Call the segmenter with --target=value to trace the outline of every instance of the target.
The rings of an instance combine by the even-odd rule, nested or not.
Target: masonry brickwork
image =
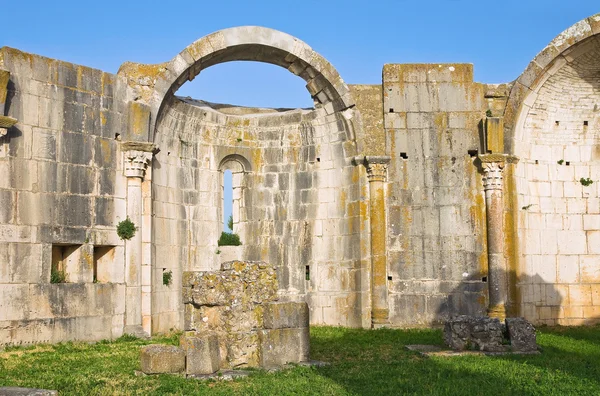
[[[329,62],[303,42],[284,33],[260,27],[222,29],[193,43],[169,61],[154,66],[125,62],[116,75],[8,48],[0,49],[0,173],[0,307],[0,344],[117,338],[125,332],[142,335],[184,328],[182,276],[185,271],[215,271],[228,259],[269,262],[276,270],[279,300],[308,303],[311,323],[359,327],[436,325],[455,315],[524,316],[535,324],[587,324],[600,319],[600,77],[600,15],[591,16],[568,29],[547,45],[515,82],[495,85],[474,82],[472,64],[384,64],[381,85],[347,85]],[[217,104],[176,96],[176,90],[206,68],[236,59],[278,64],[304,80],[315,105],[310,109],[259,109]],[[233,174],[234,228],[243,246],[220,249],[216,244],[222,230],[223,175],[228,169]],[[137,229],[132,239],[120,239],[115,226],[129,217]]]

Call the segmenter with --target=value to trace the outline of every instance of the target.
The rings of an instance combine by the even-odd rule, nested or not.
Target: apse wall
[[[180,271],[213,270],[218,268],[228,248],[216,246],[222,229],[222,181],[224,166],[230,160],[243,167],[243,173],[234,174],[234,183],[240,186],[240,206],[235,228],[242,240],[240,258],[247,260],[264,260],[275,266],[280,284],[280,294],[284,299],[301,300],[307,299],[311,308],[311,322],[321,324],[360,325],[361,307],[358,303],[362,290],[368,294],[368,279],[364,273],[367,261],[361,261],[361,245],[360,188],[357,182],[359,169],[351,163],[356,149],[346,120],[341,112],[328,115],[322,110],[269,111],[228,106],[211,106],[204,102],[174,97],[168,100],[158,121],[154,141],[161,150],[153,164],[154,285],[158,285],[163,269],[174,272],[173,287],[155,290],[153,302],[153,331],[163,331],[185,319],[181,302]]]
[[[596,321],[600,316],[600,148],[600,40],[593,36],[573,47],[553,61],[545,74],[526,100],[521,115],[522,128],[515,144],[514,153],[521,158],[516,171],[519,200],[519,229],[521,252],[519,282],[518,286],[521,302],[521,314],[530,320],[546,324],[581,324]]]

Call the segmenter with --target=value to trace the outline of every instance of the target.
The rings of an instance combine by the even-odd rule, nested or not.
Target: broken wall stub
[[[185,335],[193,338],[195,334],[215,333],[218,338],[222,368],[247,367],[266,367],[281,366],[287,363],[307,361],[309,357],[309,311],[306,303],[280,302],[277,294],[278,286],[275,270],[269,265],[263,262],[232,261],[223,264],[220,271],[185,272],[183,276],[183,300],[185,308]]]

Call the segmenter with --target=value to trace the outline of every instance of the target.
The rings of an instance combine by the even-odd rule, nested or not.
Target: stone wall
[[[355,326],[429,326],[456,314],[497,314],[522,315],[535,323],[579,324],[596,322],[600,316],[600,220],[599,109],[600,15],[593,16],[569,28],[544,49],[513,84],[486,85],[474,82],[472,64],[384,65],[381,85],[346,85],[331,64],[300,40],[268,28],[248,27],[227,29],[199,39],[169,61],[152,66],[125,62],[116,75],[7,48],[0,49],[0,171],[4,176],[0,181],[0,344],[119,337],[123,332],[152,333],[184,328],[183,272],[217,270],[226,258],[275,262],[278,294],[283,302],[308,302],[312,324]],[[235,60],[261,61],[281,66],[305,81],[314,109],[260,109],[216,104],[175,96],[176,89],[208,67]],[[234,197],[234,229],[241,237],[242,247],[220,249],[216,243],[222,230],[223,171],[233,171]],[[136,236],[124,243],[114,229],[126,217],[135,218]],[[66,280],[51,276],[53,267],[65,272]]]
[[[593,323],[600,315],[600,160],[600,118],[597,113],[600,100],[600,41],[592,37],[571,48],[567,55],[558,57],[550,64],[547,72],[527,99],[521,119],[523,123],[514,152],[523,159],[516,168],[519,214],[518,227],[522,249],[519,285],[522,315],[535,322],[546,324],[572,324]],[[581,179],[589,179],[592,183],[586,187]]]
[[[388,207],[388,282],[390,297],[390,321],[396,326],[423,326],[441,322],[455,314],[482,314],[486,307],[487,258],[485,248],[485,213],[481,177],[474,161],[480,147],[480,123],[485,113],[484,86],[473,82],[473,66],[464,64],[422,65],[404,65],[390,64],[383,67],[383,111],[387,141],[387,151],[391,157],[387,195]]]
[[[0,206],[0,345],[7,344],[76,339],[94,340],[119,336],[122,332],[124,290],[124,244],[113,231],[117,220],[125,217],[124,190],[119,188],[119,149],[115,134],[127,130],[125,96],[115,76],[101,71],[22,52],[5,47],[0,50],[0,68],[10,72],[9,84],[0,88],[6,94],[4,114],[19,120],[0,141]],[[51,284],[51,262],[60,260],[66,273],[66,283]]]
[[[222,229],[222,197],[223,170],[234,168],[234,185],[239,187],[239,205],[234,212],[234,228],[243,241],[241,259],[280,263],[276,267],[281,294],[292,300],[309,299],[313,323],[362,326],[361,309],[357,306],[365,287],[360,281],[365,265],[361,258],[361,232],[365,222],[360,217],[361,197],[357,181],[361,170],[350,162],[356,152],[347,120],[340,114],[327,115],[323,110],[286,110],[271,111],[236,107],[212,108],[209,103],[173,97],[165,107],[158,123],[154,141],[162,149],[153,166],[153,201],[156,262],[176,273],[174,285],[178,285],[180,271],[218,269],[222,249],[216,245]],[[155,293],[154,316],[155,330],[166,330],[181,307],[177,287]]]

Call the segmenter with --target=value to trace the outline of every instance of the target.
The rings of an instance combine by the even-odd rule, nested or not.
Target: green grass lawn
[[[338,395],[420,394],[445,395],[449,394],[488,395],[557,394],[600,395],[600,326],[583,328],[541,328],[538,333],[538,343],[544,349],[541,355],[437,357],[426,358],[404,349],[407,344],[441,344],[441,332],[437,330],[364,330],[324,327],[311,328],[311,358],[331,362],[330,366],[318,368],[299,367],[275,373],[256,371],[250,377],[229,382],[204,382],[168,375],[136,377],[133,371],[139,369],[139,347],[150,342],[128,339],[94,344],[70,343],[22,348],[10,348],[0,352],[0,386],[36,387],[59,390],[61,394],[208,394],[279,395],[283,394]],[[156,338],[151,342],[177,344],[177,336],[167,338]]]

